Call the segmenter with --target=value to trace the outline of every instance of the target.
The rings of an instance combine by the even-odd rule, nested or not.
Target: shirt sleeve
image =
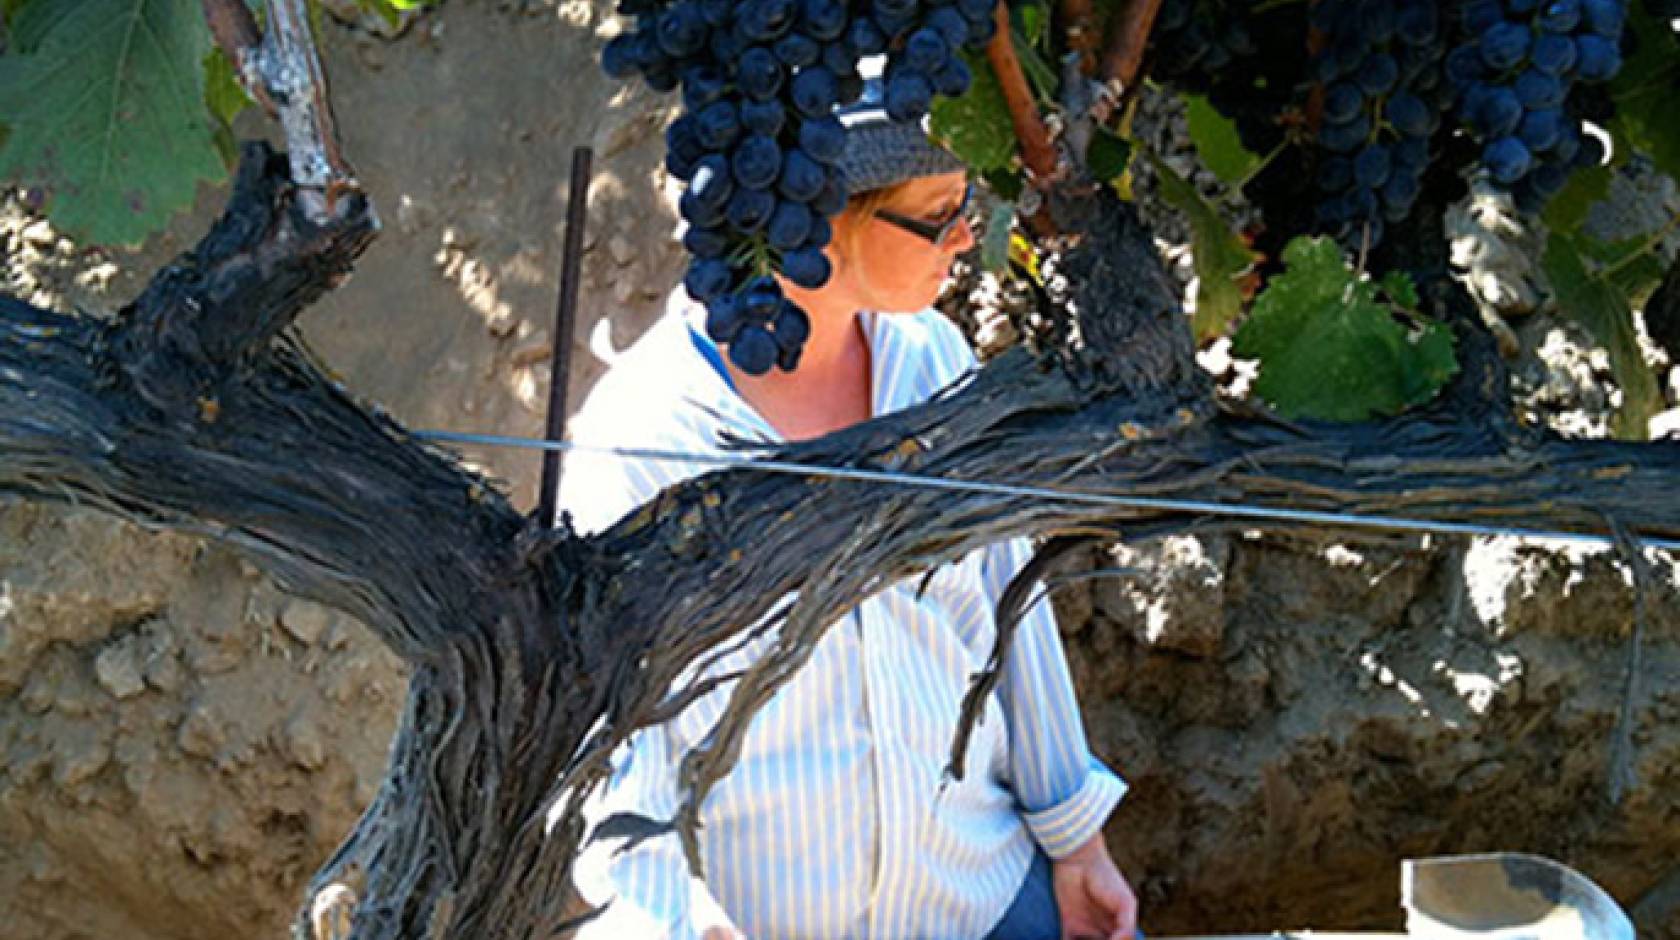
[[[576,931],[575,940],[618,940],[631,937],[649,940],[697,940],[706,928],[733,925],[702,881],[691,874],[675,832],[648,838],[627,849],[621,839],[586,839],[574,865],[574,882],[583,900],[593,906],[606,905],[604,912]],[[601,822],[619,813],[630,813],[661,822],[674,818],[679,801],[676,789],[677,771],[668,733],[662,725],[638,731],[613,757],[613,774],[585,807],[586,830],[592,834]]]
[[[1005,659],[998,692],[1010,733],[1009,770],[1011,785],[1023,808],[1023,818],[1037,842],[1052,859],[1064,858],[1097,833],[1126,791],[1128,785],[1090,753],[1056,623],[1047,597],[1033,603],[1020,623]],[[994,606],[1013,577],[1031,557],[1031,545],[1026,539],[1016,539],[987,548],[982,572],[987,600]]]

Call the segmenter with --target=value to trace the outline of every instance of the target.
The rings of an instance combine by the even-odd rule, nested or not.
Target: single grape
[[[1562,190],[1568,181],[1568,171],[1565,166],[1548,160],[1533,168],[1528,177],[1533,188],[1541,197],[1550,198]]]
[[[781,163],[779,175],[776,179],[776,189],[787,199],[802,203],[812,201],[822,190],[827,175],[822,165],[802,149],[794,149],[787,152]]]
[[[729,25],[734,17],[734,0],[695,0],[700,13],[707,24],[716,30]]]
[[[1581,9],[1582,15],[1590,31],[1606,38],[1615,39],[1621,35],[1625,23],[1626,13],[1626,0],[1582,0]]]
[[[699,162],[690,180],[689,191],[700,204],[712,209],[720,209],[726,206],[734,188],[729,159],[719,152],[708,155]]]
[[[791,69],[798,69],[820,61],[823,47],[815,40],[798,32],[789,32],[773,43],[773,52],[779,61]]]
[[[968,39],[972,26],[969,20],[954,7],[946,6],[937,8],[927,15],[925,30],[930,30],[944,41],[946,55],[962,46]],[[918,65],[914,58],[908,63],[922,71],[931,72],[943,63],[943,56],[939,56],[939,60],[929,65]],[[908,39],[905,52],[909,53]]]
[[[849,17],[848,5],[842,0],[799,0],[799,30],[816,41],[825,42],[839,38],[845,31]]]
[[[1482,136],[1492,138],[1510,134],[1521,120],[1524,109],[1513,89],[1501,86],[1492,86],[1481,98],[1470,115],[1471,122]]]
[[[957,8],[962,15],[971,22],[982,20],[991,20],[994,14],[996,0],[957,0]],[[1168,7],[1177,6],[1184,11],[1184,15],[1187,20],[1191,5],[1186,3],[1176,4],[1170,2],[1163,5],[1160,15],[1157,21],[1157,28],[1173,28],[1160,22],[1160,16],[1166,16]]]
[[[886,112],[891,119],[898,121],[909,121],[918,120],[926,114],[931,104],[933,93],[932,84],[925,74],[911,69],[901,69],[886,82],[884,90],[884,103]]]
[[[1326,122],[1336,124],[1345,123],[1352,120],[1362,112],[1364,101],[1364,94],[1359,88],[1349,82],[1338,82],[1327,87],[1324,98],[1323,118]]]
[[[733,280],[733,273],[727,261],[715,258],[691,260],[684,279],[684,286],[695,300],[704,302],[720,295],[729,289]]]
[[[741,186],[751,189],[766,189],[774,183],[782,165],[782,151],[774,139],[767,136],[754,134],[746,137],[736,148],[731,157],[731,170],[736,180]]]
[[[728,355],[732,363],[744,372],[754,376],[766,374],[776,363],[778,351],[775,341],[764,327],[750,324],[742,327],[728,346]]]
[[[886,50],[888,39],[872,19],[860,17],[853,20],[846,34],[847,42],[855,56],[866,56],[878,54]]]
[[[756,42],[767,43],[779,38],[792,28],[797,14],[794,0],[747,0],[737,7],[735,25],[747,38]]]
[[[1540,109],[1560,106],[1565,98],[1566,90],[1562,82],[1555,76],[1542,73],[1533,67],[1524,71],[1511,87],[1519,103],[1526,109]]]
[[[1369,137],[1371,128],[1369,119],[1361,113],[1354,120],[1337,124],[1326,124],[1321,127],[1319,134],[1319,142],[1325,149],[1338,153],[1350,153],[1364,144]]]
[[[685,69],[681,74],[682,93],[684,108],[691,113],[696,112],[724,97],[729,79],[718,69],[708,64],[700,64]]]
[[[705,322],[706,333],[715,342],[722,344],[732,343],[747,324],[742,312],[739,296],[735,294],[722,294],[706,303],[707,315]]]
[[[766,226],[766,238],[771,247],[780,251],[787,251],[798,247],[805,242],[810,231],[812,215],[809,209],[803,203],[791,201],[780,201],[772,214]]]
[[[637,36],[631,33],[622,33],[607,42],[602,52],[602,66],[605,73],[610,77],[617,79],[627,79],[639,72],[642,68],[637,49]]]
[[[1388,99],[1385,108],[1385,115],[1388,121],[1400,134],[1411,137],[1426,137],[1434,131],[1435,112],[1418,97],[1408,92],[1401,92]]]
[[[686,252],[698,258],[720,258],[726,254],[730,246],[729,234],[722,228],[709,228],[689,225],[683,235],[682,242]]]
[[[749,99],[766,100],[775,96],[780,89],[783,81],[783,68],[770,50],[761,46],[755,46],[742,54],[738,62],[736,77],[739,88]]]
[[[776,204],[775,196],[766,189],[739,188],[732,194],[727,207],[727,217],[730,224],[741,234],[750,235],[762,228],[773,212]]]
[[[1534,68],[1545,73],[1556,76],[1563,76],[1573,68],[1577,60],[1577,48],[1575,43],[1569,36],[1552,33],[1543,33],[1535,39],[1530,59]]]
[[[909,66],[930,75],[942,68],[951,54],[951,48],[937,30],[931,27],[925,27],[912,33],[906,43],[904,54],[905,61]],[[967,21],[961,21],[962,36],[966,38],[967,28]]]
[[[1358,186],[1367,189],[1378,188],[1388,180],[1391,170],[1391,155],[1388,147],[1381,144],[1371,144],[1363,148],[1354,159],[1354,179]]]
[[[845,126],[831,114],[806,119],[798,130],[799,146],[813,161],[824,164],[833,164],[843,156],[846,140]]]
[[[844,186],[832,178],[828,178],[814,198],[810,202],[812,209],[821,217],[833,216],[843,211],[846,205],[847,197]]]
[[[828,245],[832,239],[832,228],[828,218],[813,211],[811,227],[806,239],[805,245],[812,248],[820,249]]]
[[[1582,10],[1580,0],[1547,0],[1536,22],[1541,30],[1554,33],[1568,33],[1574,30],[1581,18]]]
[[[936,94],[948,97],[959,97],[966,93],[972,82],[972,72],[963,59],[953,55],[948,58],[944,66],[931,76]]]
[[[1473,34],[1479,34],[1504,21],[1504,11],[1500,0],[1468,0],[1461,8],[1461,19],[1467,31]]]
[[[1527,173],[1532,163],[1532,155],[1526,146],[1514,136],[1504,136],[1493,141],[1484,148],[1482,162],[1498,182],[1509,185]]]
[[[726,219],[726,210],[706,205],[698,201],[695,192],[685,191],[679,199],[678,205],[679,215],[692,226],[703,227],[715,227],[721,225]]]
[[[1464,45],[1456,48],[1447,55],[1444,61],[1444,69],[1449,82],[1456,87],[1464,88],[1472,85],[1484,77],[1486,70],[1478,47],[1474,45]]]
[[[728,100],[720,100],[712,103],[694,114],[695,135],[700,144],[710,150],[724,150],[734,143],[741,131],[739,112],[735,104]]]
[[[819,249],[807,247],[782,254],[782,273],[794,284],[809,289],[820,288],[828,279],[831,272],[831,266],[825,254]]]
[[[1622,62],[1619,50],[1616,44],[1602,36],[1589,34],[1576,37],[1578,75],[1585,81],[1606,81],[1613,77],[1620,69]]]
[[[784,126],[785,108],[779,100],[772,98],[760,101],[748,100],[739,104],[739,113],[742,126],[749,133],[771,137],[778,135]]]
[[[779,307],[772,324],[775,338],[782,349],[799,349],[810,336],[810,326],[808,317],[802,309],[791,301],[784,299]]]
[[[1521,64],[1528,53],[1530,45],[1530,32],[1527,26],[1509,22],[1501,22],[1482,32],[1480,40],[1480,52],[1485,65],[1497,71],[1503,71]]]
[[[661,50],[673,58],[682,58],[695,54],[705,47],[709,37],[709,28],[696,5],[689,2],[682,2],[669,7],[658,17],[655,36]]]
[[[802,68],[794,77],[791,88],[791,97],[796,108],[808,118],[815,118],[829,115],[837,101],[837,79],[831,71],[819,65]]]
[[[1384,217],[1391,222],[1399,222],[1407,216],[1421,191],[1420,179],[1415,174],[1404,172],[1393,172],[1380,189],[1379,194],[1383,203]]]
[[[1391,160],[1397,171],[1409,172],[1415,175],[1420,174],[1426,169],[1430,162],[1429,143],[1428,138],[1408,136],[1402,138],[1391,146]]]
[[[1368,57],[1355,75],[1354,80],[1367,94],[1374,97],[1385,94],[1393,88],[1399,79],[1400,73],[1399,65],[1393,56],[1386,53],[1378,53]]]
[[[1561,110],[1556,108],[1547,108],[1527,112],[1519,126],[1517,136],[1531,152],[1537,153],[1551,150],[1561,139],[1566,120]]]
[[[1439,26],[1436,3],[1431,0],[1402,0],[1396,13],[1396,34],[1403,43],[1416,47],[1432,47],[1439,37]]]

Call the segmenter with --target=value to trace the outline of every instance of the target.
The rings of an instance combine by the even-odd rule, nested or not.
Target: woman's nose
[[[955,253],[962,253],[972,247],[976,241],[972,223],[966,214],[961,221],[952,229],[947,238],[943,247]]]

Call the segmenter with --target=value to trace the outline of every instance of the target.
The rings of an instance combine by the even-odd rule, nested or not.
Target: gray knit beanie
[[[839,165],[846,175],[848,196],[887,187],[916,177],[936,175],[965,170],[967,166],[952,153],[928,138],[926,118],[912,125],[890,120],[882,102],[883,82],[879,74],[881,57],[872,57],[878,61],[860,60],[860,72],[865,78],[863,94],[856,103],[836,110],[836,116],[847,129],[846,148]]]

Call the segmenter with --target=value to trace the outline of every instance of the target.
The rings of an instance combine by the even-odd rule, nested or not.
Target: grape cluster
[[[1163,0],[1155,21],[1151,38],[1155,76],[1192,90],[1203,91],[1217,75],[1235,63],[1258,56],[1259,47],[1250,32],[1245,17],[1251,4],[1242,2],[1234,7],[1225,0]]]
[[[1583,136],[1579,119],[1570,113],[1570,97],[1577,83],[1604,82],[1615,75],[1621,67],[1620,41],[1627,14],[1627,0],[1469,0],[1460,8],[1467,39],[1449,54],[1444,67],[1449,81],[1458,91],[1458,115],[1482,145],[1481,164],[1493,181],[1510,192],[1518,208],[1532,214],[1564,186],[1573,167],[1601,161],[1604,152],[1595,138]]]
[[[691,258],[683,283],[689,294],[707,307],[706,330],[743,372],[756,375],[795,368],[811,328],[806,313],[786,296],[773,273],[802,288],[820,288],[832,273],[824,249],[832,235],[830,219],[845,207],[848,189],[840,163],[846,144],[846,128],[834,113],[836,107],[857,102],[866,90],[859,59],[886,54],[880,104],[894,121],[920,122],[936,95],[957,96],[966,91],[972,78],[959,48],[986,43],[995,31],[992,0],[620,0],[619,13],[636,17],[636,26],[605,44],[602,68],[616,78],[639,74],[658,92],[681,88],[683,112],[667,129],[667,169],[687,184],[678,207],[688,226],[682,241]]]
[[[1323,94],[1317,142],[1327,154],[1319,168],[1318,183],[1324,195],[1316,210],[1319,225],[1354,245],[1380,243],[1385,223],[1399,222],[1409,214],[1422,189],[1422,177],[1431,160],[1430,143],[1452,98],[1441,77],[1445,40],[1436,0],[1359,0],[1355,2],[1321,2],[1312,9],[1311,23],[1323,42],[1311,65]]]

